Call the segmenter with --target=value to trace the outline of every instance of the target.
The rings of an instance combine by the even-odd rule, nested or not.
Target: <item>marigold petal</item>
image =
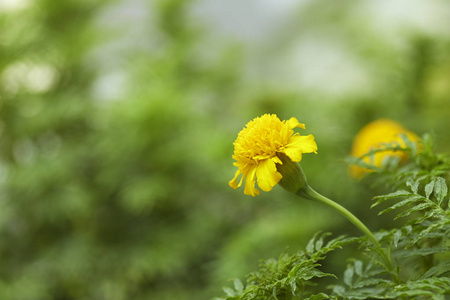
[[[314,140],[314,138],[311,134],[307,136],[294,135],[290,138],[289,142],[283,152],[293,161],[300,162],[302,158],[302,153],[310,153],[312,152],[317,153],[317,145]]]
[[[296,162],[300,162],[302,159],[302,151],[297,148],[288,148],[284,150],[284,152],[292,161]]]
[[[279,182],[282,177],[282,175],[278,172],[274,161],[270,159],[264,161],[261,161],[259,164],[256,170],[257,183],[260,188],[264,191],[268,191],[272,190],[275,185]]]
[[[283,163],[279,157],[277,156],[274,157],[270,159],[275,163],[282,164],[283,164]]]
[[[253,167],[248,173],[246,177],[245,187],[244,190],[244,194],[248,195],[253,196],[259,195],[260,191],[259,190],[255,188],[256,178],[256,167]]]
[[[238,169],[235,174],[234,178],[233,179],[229,181],[229,186],[233,188],[234,189],[236,189],[241,186],[242,182],[242,178],[239,184],[237,182],[237,178],[241,173],[242,172]]]
[[[288,125],[290,129],[296,128],[296,127],[300,128],[305,129],[305,124],[299,123],[299,122],[295,117],[291,117],[287,122]]]

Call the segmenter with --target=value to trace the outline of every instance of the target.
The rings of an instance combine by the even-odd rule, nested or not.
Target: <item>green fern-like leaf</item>
[[[318,293],[320,294],[316,294],[304,299],[305,300],[316,300],[331,299],[329,300],[337,299],[336,297],[328,295],[329,294],[322,293]]]
[[[449,273],[450,276],[450,261],[441,261],[441,262],[429,269],[422,277],[422,279],[426,279],[427,278],[440,276],[446,273]]]
[[[401,197],[411,196],[412,194],[412,193],[405,190],[398,190],[398,191],[388,194],[374,197],[373,200],[378,200],[370,207],[372,208],[379,205],[387,200],[389,200]]]
[[[390,207],[385,209],[378,213],[378,215],[381,215],[391,211],[395,209],[400,208],[409,204],[411,204],[420,200],[421,200],[422,196],[414,195],[412,196],[407,198],[401,201],[396,203]]]
[[[415,256],[424,256],[432,254],[446,253],[450,252],[450,247],[441,246],[441,247],[422,248],[418,249],[407,249],[396,252],[396,256],[399,258]]]
[[[324,293],[313,294],[305,288],[314,284],[315,279],[323,277],[336,277],[335,275],[321,271],[319,261],[325,259],[328,253],[341,248],[347,244],[359,240],[356,238],[349,238],[342,236],[326,241],[330,234],[328,233],[317,233],[308,243],[305,252],[301,251],[291,255],[285,254],[281,255],[278,259],[269,259],[261,262],[259,270],[248,275],[245,287],[240,280],[234,280],[234,288],[229,287],[224,290],[226,295],[225,300],[285,299],[286,297],[301,296],[301,298],[318,299],[334,299],[333,297]]]
[[[404,284],[397,285],[394,290],[389,296],[392,298],[409,297],[417,297],[422,296],[429,297],[426,299],[445,299],[444,295],[450,295],[450,278],[444,277],[434,277],[432,278],[421,279],[416,281],[409,281]]]
[[[409,192],[405,190],[401,190],[388,194],[374,197],[375,202],[371,207],[375,207],[388,200],[392,201],[398,199],[400,200],[383,210],[377,215],[381,215],[397,209],[404,209],[394,219],[410,216],[413,212],[420,212],[421,214],[415,221],[416,225],[433,218],[437,219],[446,213],[442,207],[443,201],[448,192],[447,184],[443,178],[437,177],[425,185],[424,190],[425,195],[419,194],[420,180],[411,178],[407,180],[406,184],[411,188],[412,192]],[[430,197],[434,194],[434,198]]]
[[[393,219],[395,220],[404,217],[409,216],[411,213],[416,212],[422,211],[427,209],[433,206],[433,203],[425,202],[424,203],[420,203],[411,208],[410,208],[399,214]]]
[[[359,260],[354,260],[353,262],[347,265],[347,269],[345,270],[343,279],[345,286],[339,285],[332,286],[333,290],[333,294],[342,299],[384,299],[387,291],[395,285],[394,282],[383,277],[385,270],[382,270],[376,266],[371,262],[364,267],[363,262]]]

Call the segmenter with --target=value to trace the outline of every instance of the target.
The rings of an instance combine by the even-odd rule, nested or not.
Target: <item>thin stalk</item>
[[[307,184],[305,188],[298,191],[297,195],[302,197],[308,199],[322,203],[334,209],[348,220],[366,235],[369,240],[371,241],[375,248],[375,252],[379,254],[383,261],[385,266],[394,277],[397,282],[398,277],[395,271],[389,256],[385,253],[378,241],[373,234],[360,220],[344,207],[328,198],[320,194],[314,190]]]

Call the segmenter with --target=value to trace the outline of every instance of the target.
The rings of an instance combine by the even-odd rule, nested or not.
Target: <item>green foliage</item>
[[[223,288],[228,297],[219,299],[240,299],[244,300],[257,299],[290,299],[294,297],[301,297],[301,299],[330,299],[330,296],[322,292],[314,293],[308,290],[308,287],[317,285],[316,279],[329,276],[334,277],[334,275],[321,271],[319,261],[325,259],[328,253],[340,248],[350,243],[355,242],[356,238],[340,237],[325,242],[325,239],[331,234],[316,234],[308,243],[305,250],[292,255],[286,254],[281,255],[278,259],[271,259],[261,262],[259,271],[249,274],[247,280],[245,287],[238,279],[234,280],[234,289]]]
[[[192,63],[196,36],[183,19],[188,1],[163,1],[151,9],[160,25],[156,28],[166,41],[161,47],[167,55],[161,57],[136,48],[118,53],[104,48],[103,40],[112,38],[113,34],[97,24],[108,3],[93,5],[94,1],[33,1],[22,12],[25,17],[0,13],[0,144],[1,197],[0,228],[0,258],[4,263],[0,271],[0,299],[9,299],[189,299],[203,296],[206,291],[202,288],[210,279],[201,272],[199,265],[210,262],[216,247],[243,215],[227,213],[226,203],[210,200],[217,197],[218,181],[222,185],[221,173],[210,172],[211,162],[228,155],[223,146],[227,130],[213,132],[214,139],[197,138],[210,123],[220,127],[220,117],[197,114],[194,120],[192,102],[201,92],[208,93],[229,85],[222,79],[232,70],[232,63],[223,68],[219,59],[202,68]],[[130,63],[119,66],[129,91],[105,100],[96,93],[98,83],[123,59]],[[115,90],[114,83],[108,82],[105,91]],[[101,62],[104,56],[107,61],[106,71]],[[223,212],[218,217],[215,210]]]

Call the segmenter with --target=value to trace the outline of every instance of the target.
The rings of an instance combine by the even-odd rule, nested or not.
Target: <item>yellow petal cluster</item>
[[[280,180],[283,176],[277,170],[276,164],[283,164],[277,155],[283,153],[290,159],[295,162],[300,162],[302,158],[302,153],[316,153],[317,146],[312,135],[302,136],[298,133],[294,133],[293,128],[300,128],[305,129],[305,125],[300,123],[293,117],[286,121],[282,121],[274,114],[266,114],[251,121],[250,121],[240,133],[234,143],[234,155],[231,157],[235,160],[234,165],[238,167],[234,177],[228,184],[235,189],[242,185],[244,178],[246,179],[244,193],[248,195],[255,196],[259,194],[259,190],[255,186],[256,183],[263,191],[270,191]],[[242,177],[238,183],[238,176],[242,174]]]
[[[388,145],[398,145],[403,148],[407,147],[400,135],[405,135],[411,142],[418,142],[419,138],[416,134],[406,129],[396,122],[388,119],[379,119],[368,124],[361,129],[355,137],[352,145],[351,156],[359,158],[371,151],[384,149]],[[363,157],[362,160],[367,164],[378,167],[382,166],[384,160],[388,157],[397,157],[403,162],[408,156],[402,151],[383,150],[383,151],[374,153],[373,155]],[[370,172],[371,170],[354,165],[350,167],[350,174],[355,178],[360,178],[364,175]]]

